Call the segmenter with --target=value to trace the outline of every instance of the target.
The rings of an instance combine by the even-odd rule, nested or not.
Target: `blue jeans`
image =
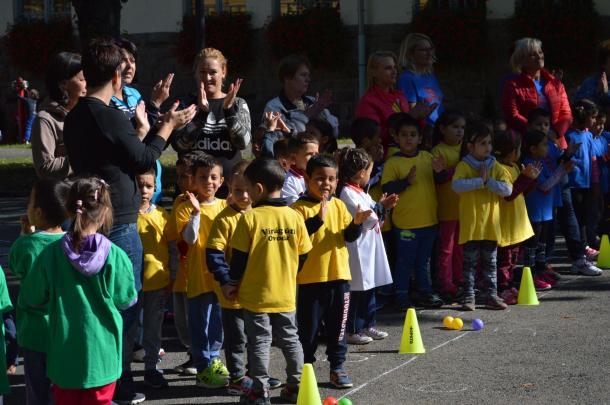
[[[221,316],[221,309],[215,293],[207,292],[188,300],[188,320],[191,337],[191,351],[195,367],[199,373],[207,368],[213,359],[220,357],[220,351],[223,341],[223,332]]]
[[[132,264],[136,291],[140,291],[142,287],[142,279],[143,247],[135,223],[129,224],[117,224],[110,230],[109,239],[126,253]],[[137,326],[137,322],[140,306],[134,305],[126,310],[121,311],[121,315],[123,320],[123,352],[122,356],[123,370],[125,377],[130,375],[133,347]]]
[[[396,256],[395,277],[394,282],[397,298],[399,300],[408,298],[411,278],[414,273],[420,293],[431,294],[433,291],[431,285],[429,270],[429,263],[432,252],[433,245],[437,234],[437,226],[431,226],[422,228],[407,230],[396,228],[393,229],[396,242]]]
[[[348,319],[348,332],[352,334],[361,332],[366,329],[374,327],[376,323],[376,302],[375,289],[372,289],[364,291],[351,291],[349,312]]]

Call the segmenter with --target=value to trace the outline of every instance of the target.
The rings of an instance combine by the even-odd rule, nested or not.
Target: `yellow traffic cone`
[[[322,405],[321,397],[320,396],[314,371],[312,364],[306,363],[303,368],[299,390],[297,400],[297,405]]]
[[[602,238],[598,257],[597,258],[597,267],[602,268],[606,268],[604,269],[610,268],[610,245],[608,235],[603,235]]]
[[[517,305],[528,305],[532,306],[539,305],[539,302],[536,293],[530,268],[524,266],[518,295]]]
[[[402,337],[400,345],[399,354],[421,354],[425,353],[425,349],[421,337],[417,319],[415,309],[413,308],[409,308],[406,314]]]

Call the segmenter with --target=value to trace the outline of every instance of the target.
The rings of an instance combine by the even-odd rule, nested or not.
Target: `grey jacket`
[[[44,104],[39,112],[33,124],[31,135],[32,156],[35,169],[38,178],[47,178],[52,177],[60,179],[64,179],[71,175],[72,171],[69,164],[66,150],[63,139],[63,131],[64,121],[67,111],[55,101],[51,101]]]

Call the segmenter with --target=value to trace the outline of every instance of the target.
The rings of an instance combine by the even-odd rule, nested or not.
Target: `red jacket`
[[[538,107],[539,102],[538,95],[533,78],[525,73],[522,73],[507,80],[503,89],[501,102],[504,115],[509,127],[523,134],[526,130],[527,124],[527,117],[531,110]],[[541,73],[541,78],[544,82],[544,93],[547,97],[551,112],[551,124],[553,128],[559,136],[559,145],[564,150],[567,146],[564,136],[572,121],[572,115],[567,95],[563,83],[542,68]]]
[[[379,123],[381,131],[381,137],[382,143],[387,151],[387,146],[390,140],[387,125],[387,120],[392,113],[401,112],[409,112],[409,105],[402,91],[398,90],[392,90],[388,92],[382,91],[378,86],[373,86],[364,94],[357,105],[355,114],[356,118],[369,118]]]

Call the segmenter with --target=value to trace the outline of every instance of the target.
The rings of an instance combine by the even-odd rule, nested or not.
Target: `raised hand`
[[[167,112],[163,114],[162,118],[163,122],[171,125],[174,129],[182,127],[190,122],[195,116],[197,112],[197,108],[194,104],[180,111],[176,111],[179,103],[177,100]]]
[[[274,111],[264,112],[264,116],[265,126],[266,130],[272,132],[276,130],[278,122],[279,117],[279,113],[273,112]]]
[[[609,90],[608,81],[607,77],[606,72],[602,72],[600,76],[600,78],[598,82],[598,89],[599,93],[603,94],[607,94]]]
[[[484,161],[480,166],[480,170],[479,172],[484,184],[487,184],[487,182],[489,178],[489,171],[487,166]]]
[[[150,124],[148,120],[147,114],[145,110],[145,105],[144,101],[140,101],[137,106],[135,112],[135,116],[134,116],[136,124],[136,128],[138,136],[142,141],[150,129]]]
[[[186,195],[187,195],[190,202],[193,208],[192,214],[199,214],[200,210],[200,204],[196,196],[192,193],[188,191],[186,191]]]
[[[151,98],[151,102],[154,106],[158,108],[169,98],[171,86],[174,77],[174,73],[169,73],[165,79],[158,81],[155,85],[152,90]]]
[[[446,162],[445,158],[441,155],[438,156],[432,160],[432,165],[433,169],[436,173],[440,173],[446,169]]]
[[[198,99],[198,108],[205,112],[209,112],[209,102],[207,98],[207,95],[205,91],[205,85],[203,81],[201,81],[199,86]]]
[[[327,89],[322,92],[322,96],[318,93],[316,94],[316,98],[314,103],[306,110],[305,114],[310,118],[316,117],[325,109],[332,103],[332,91]]]
[[[408,113],[414,118],[418,120],[422,120],[427,118],[438,106],[438,103],[434,103],[430,105],[423,103],[416,103],[410,110]]]
[[[359,225],[363,223],[365,221],[373,214],[373,209],[363,210],[361,208],[359,204],[357,207],[356,213],[354,216],[353,221],[355,225]]]
[[[529,164],[523,169],[522,173],[529,178],[533,180],[537,178],[540,174],[542,169],[542,164],[541,162],[537,162],[534,166],[534,164]]]
[[[396,194],[392,194],[388,196],[385,192],[379,200],[379,202],[386,210],[393,209],[396,205],[400,197]]]
[[[291,133],[291,131],[290,129],[285,123],[281,117],[281,115],[278,111],[277,116],[278,116],[277,125],[277,126],[280,131],[287,133]]]
[[[407,176],[407,179],[410,184],[413,184],[416,178],[416,173],[417,169],[415,165],[410,169],[410,170]]]
[[[326,192],[322,197],[322,199],[320,205],[320,209],[318,215],[321,221],[324,221],[327,213],[328,208],[328,204]]]
[[[235,82],[231,84],[224,100],[223,107],[226,110],[231,108],[234,104],[238,92],[243,81],[243,79],[239,78],[237,78]]]

